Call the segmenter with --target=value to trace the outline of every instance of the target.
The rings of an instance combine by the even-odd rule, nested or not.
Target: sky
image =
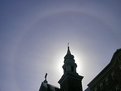
[[[42,81],[44,81],[44,77],[45,73],[48,73],[48,78],[47,76],[48,83],[59,87],[58,82],[62,75],[63,75],[63,71],[62,67],[65,54],[66,56],[68,41],[70,44],[70,48],[71,52],[74,56],[77,64],[77,70],[78,74],[84,77],[82,81],[83,89],[87,89],[87,85],[110,61],[114,52],[121,47],[121,1],[119,0],[0,0],[0,91],[38,91]]]

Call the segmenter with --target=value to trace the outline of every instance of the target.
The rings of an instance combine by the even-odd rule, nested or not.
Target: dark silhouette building
[[[84,91],[121,91],[121,49],[118,49],[114,54],[110,62],[96,77],[88,84],[88,88]],[[45,79],[42,83],[40,87],[39,91],[83,91],[82,88],[82,82],[83,76],[81,76],[76,72],[77,64],[75,62],[74,57],[71,53],[69,47],[68,48],[67,53],[64,58],[64,65],[62,66],[64,73],[58,82],[60,84],[60,88],[53,86],[49,84],[48,83],[46,79],[47,75],[46,73],[45,78]]]
[[[66,56],[64,58],[64,63],[63,67],[64,73],[62,77],[61,78],[58,83],[60,84],[60,87],[61,91],[82,91],[82,82],[81,82],[83,77],[77,74],[79,73],[76,72],[76,68],[77,66],[75,62],[74,57],[71,53],[69,49],[69,46],[68,49]]]
[[[95,77],[88,85],[88,88],[84,91],[121,91],[121,49],[118,49],[114,54],[109,64]]]
[[[60,89],[50,84],[47,84],[49,83],[45,80],[44,80],[41,85],[39,91],[60,91]]]
[[[64,58],[64,65],[62,67],[64,71],[64,73],[60,80],[57,82],[60,84],[60,88],[58,88],[49,84],[48,83],[46,79],[47,74],[45,75],[45,79],[42,83],[40,87],[39,91],[82,91],[82,82],[83,76],[81,76],[76,72],[77,64],[75,62],[74,57],[71,53],[69,47],[68,48],[67,53]]]

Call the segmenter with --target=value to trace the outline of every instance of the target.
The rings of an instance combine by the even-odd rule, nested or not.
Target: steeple
[[[69,43],[68,42],[68,47],[67,54],[71,54],[69,47]]]
[[[70,49],[68,45],[68,48],[67,53],[64,58],[65,59],[73,59],[75,57],[71,54]]]
[[[70,49],[68,44],[68,46],[67,53],[64,58],[64,65],[62,66],[64,73],[60,80],[58,81],[60,85],[61,91],[82,91],[82,83],[81,82],[83,78],[83,76],[78,75],[77,71],[76,73],[77,64],[75,62],[74,56],[72,55]]]
[[[71,53],[69,47],[68,45],[68,47],[67,54],[65,55],[64,60],[64,66],[63,64],[64,73],[69,72],[74,73],[72,72],[76,73],[76,68],[77,66],[75,62],[74,57]]]

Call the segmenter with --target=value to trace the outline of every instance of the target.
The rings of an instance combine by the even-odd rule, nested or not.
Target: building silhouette
[[[44,80],[41,85],[39,91],[60,91],[60,89],[50,84],[48,84],[47,80]]]
[[[60,85],[60,90],[63,91],[82,91],[82,81],[81,83],[83,76],[78,75],[78,73],[76,71],[77,64],[75,62],[74,57],[71,53],[68,46],[68,49],[66,56],[64,58],[64,63],[63,67],[64,73],[60,80],[58,82]]]
[[[74,57],[71,53],[69,47],[68,45],[68,48],[66,56],[65,54],[64,61],[64,65],[62,66],[64,74],[62,76],[58,82],[60,84],[60,88],[58,88],[49,84],[48,83],[46,79],[46,75],[45,78],[45,79],[42,83],[40,87],[39,91],[83,91],[82,88],[82,82],[83,76],[81,76],[76,72],[77,64],[75,62]]]
[[[84,91],[121,91],[121,49],[118,49],[114,54],[110,62],[96,77],[88,84],[88,88]],[[47,75],[46,73],[45,78],[45,79],[41,84],[39,91],[83,91],[82,86],[82,82],[83,76],[80,76],[76,71],[77,64],[75,62],[74,57],[71,53],[69,47],[68,45],[68,48],[66,56],[65,54],[64,61],[64,65],[61,67],[63,68],[63,72],[64,72],[62,76],[58,82],[60,84],[60,88],[54,86],[50,84],[49,85],[46,79]]]
[[[121,49],[118,49],[114,54],[109,64],[95,77],[88,85],[88,88],[84,91],[121,91]]]

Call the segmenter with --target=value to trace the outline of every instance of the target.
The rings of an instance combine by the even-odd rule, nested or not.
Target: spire
[[[69,46],[69,42],[68,44],[68,47],[67,54],[71,54]]]
[[[60,89],[63,91],[82,91],[82,83],[81,82],[83,77],[77,74],[79,73],[76,72],[77,64],[76,65],[74,57],[71,53],[69,47],[69,42],[67,48],[68,48],[67,51],[67,53],[64,58],[64,63],[62,67],[63,69],[64,74],[63,75],[59,81],[58,82],[60,85]]]
[[[67,53],[64,58],[67,59],[73,59],[74,57],[71,53],[70,51],[69,44],[68,42],[68,46]]]

